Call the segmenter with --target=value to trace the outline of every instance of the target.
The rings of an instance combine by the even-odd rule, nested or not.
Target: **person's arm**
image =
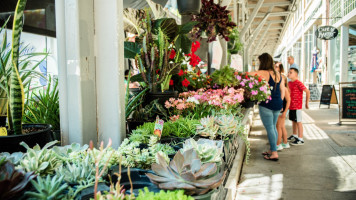
[[[283,117],[286,117],[287,112],[289,109],[291,101],[290,94],[288,88],[285,88],[285,95],[286,105],[285,109],[282,114]]]
[[[306,101],[305,105],[306,109],[309,109],[309,103],[310,95],[310,91],[306,88],[303,90],[306,94]]]
[[[281,78],[280,88],[281,94],[281,99],[283,100],[285,96],[285,85],[283,77],[278,73],[278,74]]]

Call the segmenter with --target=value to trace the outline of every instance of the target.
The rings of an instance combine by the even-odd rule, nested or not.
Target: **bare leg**
[[[281,130],[282,134],[281,135],[281,140],[283,137],[283,142],[285,145],[288,141],[287,140],[287,131],[285,125],[285,118],[282,118],[281,121]]]
[[[298,134],[297,129],[297,122],[292,121],[294,122],[292,122],[293,130],[293,135],[297,135]]]
[[[299,138],[303,138],[303,127],[302,122],[298,122],[297,124],[298,128],[298,136]]]
[[[283,122],[282,124],[283,119],[280,115],[278,118],[277,125],[276,124],[277,128],[278,135],[277,142],[277,146],[281,144],[282,135],[283,131],[282,133],[282,128]]]

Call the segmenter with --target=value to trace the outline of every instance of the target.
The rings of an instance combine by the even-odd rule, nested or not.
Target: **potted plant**
[[[214,3],[214,0],[202,0],[202,7],[199,14],[193,16],[193,21],[199,22],[194,28],[194,33],[195,38],[199,38],[205,35],[208,37],[208,42],[215,41],[217,36],[221,36],[223,38],[227,41],[229,41],[229,35],[232,30],[236,25],[231,19],[229,15],[230,11],[227,8],[227,6],[223,6],[223,7],[219,4]]]
[[[233,87],[237,85],[238,83],[238,82],[235,77],[235,70],[232,68],[228,66],[225,66],[219,70],[215,70],[212,74],[211,77],[212,81],[211,83],[213,88],[218,88]]]
[[[177,3],[178,10],[181,15],[186,15],[195,14],[199,13],[199,12],[201,8],[201,0],[178,0]]]
[[[232,31],[231,32],[228,37],[229,37],[228,46],[228,51],[231,55],[238,54],[238,53],[243,47],[243,45],[240,40],[238,29],[237,27],[234,27]]]
[[[136,66],[140,69],[140,73],[132,77],[130,81],[144,82],[149,89],[149,91],[146,97],[146,102],[150,102],[156,99],[159,99],[159,103],[163,104],[168,99],[172,97],[176,97],[178,93],[175,91],[169,91],[169,85],[172,75],[178,73],[184,58],[184,54],[190,53],[192,41],[185,35],[191,31],[196,22],[192,22],[182,25],[177,25],[174,18],[166,18],[158,19],[154,21],[152,20],[148,11],[144,12],[144,19],[142,19],[144,24],[144,33],[138,37],[135,43],[131,42],[125,42],[125,58],[134,58],[136,62]]]
[[[20,38],[23,26],[23,14],[27,0],[19,0],[16,7],[14,18],[12,34],[12,40],[11,59],[10,69],[11,71],[9,79],[5,83],[5,87],[8,99],[9,110],[7,111],[9,123],[9,127],[8,136],[0,136],[0,152],[6,151],[10,152],[21,151],[26,150],[18,144],[22,141],[25,141],[28,145],[33,146],[36,144],[43,146],[47,143],[53,140],[51,129],[51,125],[47,124],[35,124],[23,125],[24,97],[23,85],[19,71],[20,61],[19,62],[20,52]]]

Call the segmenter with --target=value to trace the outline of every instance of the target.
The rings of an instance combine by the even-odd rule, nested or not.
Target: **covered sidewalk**
[[[269,148],[266,132],[259,118],[258,110],[255,110],[254,121],[249,139],[251,144],[251,156],[248,164],[244,163],[243,169],[237,189],[237,195],[235,199],[242,200],[261,199],[265,200],[280,199],[314,199],[327,200],[340,199],[345,200],[350,199],[356,199],[356,125],[350,125],[341,127],[332,123],[338,120],[337,110],[336,106],[330,109],[317,109],[320,103],[310,103],[310,110],[303,110],[304,138],[306,142],[304,146],[293,146],[289,149],[285,149],[279,152],[279,162],[271,162],[263,159],[261,152]],[[291,123],[286,123],[288,133],[292,133]]]

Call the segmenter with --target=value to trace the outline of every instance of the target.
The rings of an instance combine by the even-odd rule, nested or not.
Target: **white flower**
[[[187,100],[187,102],[191,102],[197,104],[199,104],[199,101],[194,97],[189,97]]]

